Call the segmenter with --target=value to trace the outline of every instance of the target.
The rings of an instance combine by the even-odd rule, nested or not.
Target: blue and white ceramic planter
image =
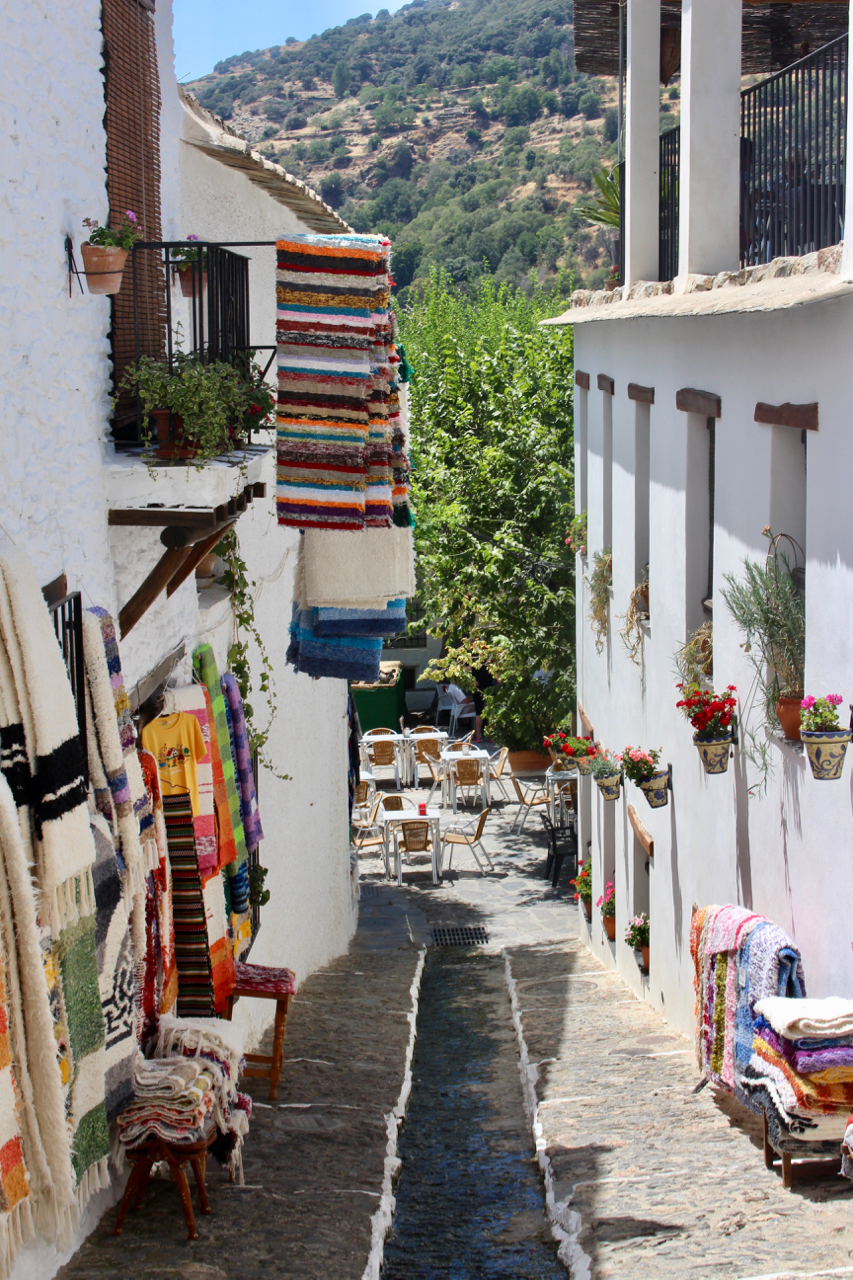
[[[704,769],[706,774],[721,774],[727,771],[732,741],[730,733],[718,738],[703,738],[694,733],[693,742],[698,748]]]
[[[595,778],[596,783],[600,790],[605,800],[610,801],[618,800],[621,787],[621,773],[614,774]]]
[[[641,780],[638,784],[645,796],[651,808],[665,807],[668,802],[668,770],[658,770],[649,777]]]
[[[800,736],[805,745],[813,775],[816,780],[838,780],[841,776],[845,760],[847,745],[851,739],[851,731],[842,729],[834,730],[808,730],[800,728]]]

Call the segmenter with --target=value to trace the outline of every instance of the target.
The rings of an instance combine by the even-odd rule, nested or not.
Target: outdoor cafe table
[[[483,749],[469,748],[469,751],[453,751],[445,750],[440,753],[440,759],[442,763],[442,804],[445,805],[449,803],[450,764],[461,759],[475,759],[481,761],[483,767],[485,804],[487,808],[490,802],[490,771],[488,765],[490,758],[489,752]]]
[[[565,794],[561,791],[562,787],[572,780],[573,772],[566,770],[554,770],[552,765],[547,771],[545,776],[548,789],[550,802],[549,807],[551,819],[554,825],[565,826]],[[558,820],[558,807],[559,809],[559,823]]]
[[[359,749],[362,762],[365,768],[369,768],[367,750],[372,743],[383,740],[394,742],[402,786],[416,785],[417,779],[417,768],[416,745],[418,741],[430,740],[441,742],[448,740],[447,731],[435,730],[421,734],[412,734],[408,731],[401,733],[376,733],[372,731],[365,734],[359,742]]]
[[[389,844],[392,826],[401,826],[408,822],[429,822],[431,829],[431,835],[433,847],[432,862],[433,883],[438,884],[440,880],[441,845],[440,826],[440,809],[428,808],[425,815],[419,813],[417,809],[394,810],[386,811],[382,808],[376,819],[384,825],[384,846],[386,869],[388,864]],[[402,858],[397,882],[402,884]]]

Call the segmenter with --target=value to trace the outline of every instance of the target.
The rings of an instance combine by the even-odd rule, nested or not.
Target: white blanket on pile
[[[764,1017],[777,1034],[789,1040],[808,1038],[823,1039],[853,1035],[853,1000],[837,997],[829,997],[821,999],[805,998],[768,997],[757,1002],[755,1006],[756,1013]]]
[[[413,529],[395,526],[389,529],[368,528],[358,532],[335,530],[308,529],[300,541],[301,595],[298,601],[301,607],[383,608],[389,600],[412,597],[415,593]]]

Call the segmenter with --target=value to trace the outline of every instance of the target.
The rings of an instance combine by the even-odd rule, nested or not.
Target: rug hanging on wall
[[[96,923],[95,940],[100,998],[105,1027],[105,1110],[109,1123],[133,1098],[132,1064],[135,1047],[135,1004],[137,968],[134,958],[129,914],[110,829],[101,815],[92,815],[92,826],[96,852],[94,875],[96,906]]]
[[[163,796],[163,803],[173,887],[173,913],[178,986],[177,1008],[181,1016],[210,1016],[213,1011],[213,982],[202,888],[194,842],[192,807],[188,796]]]
[[[355,529],[364,528],[369,468],[374,502],[372,518],[390,524],[389,462],[382,369],[373,358],[377,328],[386,325],[389,290],[389,243],[380,237],[307,235],[278,240],[276,289],[278,361],[277,460],[277,508],[279,523],[296,527]],[[371,407],[374,435],[371,442]]]

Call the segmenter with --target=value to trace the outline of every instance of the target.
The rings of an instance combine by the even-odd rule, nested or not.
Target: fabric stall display
[[[332,236],[304,235],[278,240],[276,284],[278,367],[277,452],[277,509],[279,523],[295,527],[357,530],[365,527],[368,472],[370,468],[372,519],[391,522],[389,459],[382,399],[383,369],[375,358],[375,338],[388,326],[389,274],[389,242],[379,237],[348,235]],[[371,442],[371,407],[373,411],[374,438]]]
[[[407,624],[406,617],[406,603],[404,599],[390,600],[383,609],[321,608],[313,610],[312,628],[315,636],[322,638],[369,636],[389,638],[405,633]]]
[[[0,949],[0,1276],[8,1276],[21,1244],[32,1236],[34,1228],[30,1198],[29,1178],[24,1159],[18,1101],[21,1089],[15,1075],[20,1066],[13,1061],[10,1037],[10,1013],[7,989],[7,968],[4,944]]]
[[[290,643],[285,657],[297,672],[311,676],[370,682],[378,678],[383,642],[382,637],[364,636],[348,636],[320,637],[314,630],[314,610],[301,609],[294,602],[290,631]]]
[[[196,760],[196,792],[192,795],[194,839],[199,871],[203,878],[215,873],[220,867],[219,854],[221,849],[228,854],[223,841],[217,839],[217,826],[215,813],[217,802],[223,807],[227,804],[217,749],[216,756],[219,774],[217,779],[213,761],[214,752],[211,742],[211,726],[204,689],[198,684],[174,689],[166,689],[161,720],[170,713],[190,715],[197,721],[205,749],[201,758]],[[219,793],[217,796],[217,780],[219,784]]]
[[[105,1025],[105,1106],[107,1122],[112,1121],[133,1097],[132,1066],[136,1043],[136,1025],[135,1008],[137,977],[127,900],[123,892],[116,850],[109,826],[101,814],[92,814],[92,828],[96,852],[94,879],[96,903],[96,923],[95,938],[100,999]]]
[[[141,1042],[149,1033],[158,1014],[171,1013],[176,1004],[178,989],[172,897],[172,879],[157,761],[149,751],[139,751],[139,758],[150,803],[159,862],[157,871],[150,875],[146,887],[146,950],[142,992],[137,991],[138,1017],[137,1039]]]
[[[409,414],[408,389],[401,385],[403,380],[397,371],[392,382],[389,400],[389,423],[392,445],[392,491],[393,525],[406,528],[414,524],[410,505],[408,449],[409,445]],[[400,358],[395,354],[391,357],[399,371]]]
[[[697,910],[691,924],[691,952],[695,968],[697,1055],[702,1076],[733,1092],[743,1105],[766,1118],[770,1142],[776,1150],[818,1156],[837,1154],[845,1119],[853,1102],[853,1079],[823,1079],[797,1067],[809,1065],[806,1057],[798,1058],[802,1041],[790,1039],[790,1049],[768,1019],[767,1012],[781,1006],[790,1011],[801,1007],[806,1017],[811,1006],[824,1004],[805,999],[805,981],[799,951],[781,929],[760,916],[731,905]]]
[[[233,674],[229,672],[222,675],[221,684],[227,707],[230,711],[230,720],[236,765],[236,771],[245,841],[248,851],[256,849],[263,838],[263,832],[258,805],[243,701],[237,681]]]
[[[213,1011],[213,980],[204,901],[194,844],[192,807],[188,795],[163,794],[163,803],[172,878],[172,893],[176,964],[178,976],[177,1010],[181,1016],[210,1016]]]

